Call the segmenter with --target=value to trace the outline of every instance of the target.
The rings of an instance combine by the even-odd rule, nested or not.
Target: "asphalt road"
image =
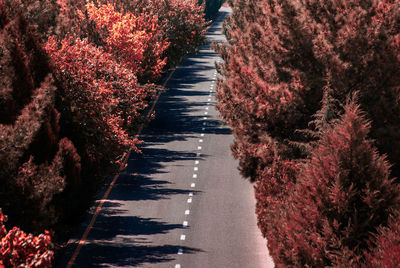
[[[165,87],[169,89],[162,94],[156,106],[156,117],[145,130],[140,138],[145,141],[140,147],[142,154],[133,153],[128,160],[128,167],[118,178],[75,261],[73,267],[149,267],[194,268],[199,267],[226,268],[267,268],[274,266],[268,254],[265,242],[256,226],[255,203],[252,184],[241,178],[237,169],[237,163],[230,154],[230,145],[233,139],[229,128],[220,121],[214,107],[216,102],[214,97],[216,76],[215,61],[219,60],[217,54],[209,48],[212,40],[222,40],[221,25],[229,9],[222,8],[218,19],[213,23],[207,36],[209,42],[201,48],[199,54],[188,57],[175,72]],[[88,226],[88,221],[82,225],[82,231]],[[70,251],[77,246],[71,244]],[[70,257],[67,251],[66,260]]]

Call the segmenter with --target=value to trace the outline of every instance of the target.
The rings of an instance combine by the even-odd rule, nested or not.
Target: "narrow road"
[[[265,241],[256,226],[255,203],[252,184],[241,178],[237,169],[237,163],[230,155],[230,144],[234,141],[229,128],[219,120],[215,107],[215,82],[217,75],[215,68],[215,61],[220,61],[217,55],[210,47],[210,43],[215,40],[223,40],[221,25],[230,9],[222,8],[218,19],[213,23],[207,36],[209,42],[201,48],[199,54],[187,58],[179,67],[166,85],[168,90],[162,94],[156,106],[156,117],[147,128],[141,137],[144,142],[140,148],[143,154],[132,154],[128,161],[128,166],[118,179],[103,207],[87,239],[75,261],[73,267],[124,267],[219,268],[271,268],[273,264],[268,255]]]

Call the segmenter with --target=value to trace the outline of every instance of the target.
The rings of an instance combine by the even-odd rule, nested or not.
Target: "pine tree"
[[[274,244],[282,244],[287,246],[274,253],[274,259],[277,265],[285,265],[317,267],[337,266],[342,267],[359,267],[365,265],[368,254],[374,251],[374,239],[380,228],[388,226],[391,215],[400,210],[400,190],[394,179],[390,179],[390,166],[385,157],[379,155],[368,136],[371,127],[357,104],[352,101],[345,106],[345,112],[338,121],[334,121],[329,128],[323,131],[321,138],[297,177],[296,187],[292,192],[283,208],[287,212],[283,212],[279,220],[275,221],[280,233],[266,238]]]

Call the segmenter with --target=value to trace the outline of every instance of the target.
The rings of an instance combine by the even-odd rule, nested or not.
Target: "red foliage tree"
[[[111,0],[120,10],[122,8],[131,12],[137,17],[143,17],[148,20],[156,17],[161,31],[162,40],[166,40],[170,43],[167,49],[166,49],[162,58],[167,57],[167,67],[173,67],[182,61],[184,55],[188,53],[192,53],[196,52],[199,46],[205,42],[204,35],[206,31],[207,22],[204,18],[203,8],[197,4],[197,0],[165,0],[161,1],[155,0],[132,0],[134,1],[126,0],[121,1]]]
[[[166,63],[166,59],[161,58],[168,45],[167,39],[162,36],[157,16],[154,17],[148,16],[144,13],[137,16],[131,13],[121,10],[121,12],[116,11],[112,4],[101,5],[98,9],[94,4],[89,2],[86,7],[89,19],[94,21],[98,30],[106,44],[105,49],[117,56],[117,58],[125,64],[143,80],[157,80],[160,76],[163,69]]]
[[[397,22],[400,15],[399,1],[277,1],[252,0],[233,2],[233,14],[227,20],[225,28],[228,42],[217,47],[225,63],[219,67],[224,79],[218,83],[218,107],[223,117],[232,127],[235,138],[235,155],[240,161],[242,173],[254,180],[257,175],[249,171],[257,169],[259,159],[257,155],[243,152],[244,148],[263,146],[263,140],[270,136],[282,144],[281,148],[292,157],[305,157],[296,148],[292,148],[292,142],[306,142],[310,140],[296,130],[306,129],[314,113],[319,109],[324,89],[328,87],[332,90],[333,96],[343,102],[348,94],[355,90],[360,90],[360,104],[372,121],[371,136],[375,139],[380,152],[387,153],[390,161],[395,164],[393,172],[397,175],[397,165],[400,159],[399,141],[398,120],[400,113],[398,102],[399,73],[398,41],[400,30]]]
[[[400,188],[390,177],[390,166],[384,157],[379,155],[368,139],[370,123],[366,121],[359,108],[353,101],[345,106],[345,112],[340,120],[332,122],[330,127],[323,131],[322,136],[297,178],[297,184],[286,203],[280,207],[281,211],[279,220],[274,220],[278,233],[266,237],[274,245],[281,243],[285,247],[276,248],[272,250],[274,260],[277,266],[324,267],[330,266],[347,267],[359,267],[365,265],[367,255],[374,250],[374,238],[378,233],[378,229],[388,225],[389,217],[395,211],[399,211],[400,205]]]
[[[93,45],[86,40],[66,38],[61,43],[59,48],[56,38],[50,38],[45,47],[54,62],[56,75],[59,80],[65,81],[65,90],[61,93],[63,97],[63,105],[71,111],[70,122],[80,136],[75,138],[79,148],[86,148],[81,152],[97,163],[114,161],[128,147],[136,148],[137,139],[129,136],[128,127],[140,117],[140,113],[147,105],[145,99],[151,96],[154,92],[150,87],[139,86],[135,75],[131,70],[116,62],[111,54]]]
[[[367,262],[370,267],[377,267],[392,268],[399,267],[400,263],[400,232],[399,219],[399,215],[397,212],[393,217],[393,215],[389,218],[389,222],[387,226],[379,228],[378,233],[374,241],[375,247],[373,251],[367,255]]]

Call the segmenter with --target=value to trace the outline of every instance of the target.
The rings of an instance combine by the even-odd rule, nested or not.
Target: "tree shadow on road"
[[[121,267],[131,267],[140,266],[146,264],[166,262],[170,262],[176,258],[178,250],[181,249],[187,254],[191,254],[201,252],[201,250],[194,248],[168,244],[160,246],[138,245],[137,244],[130,246],[126,246],[126,243],[118,245],[118,244],[103,242],[104,243],[99,242],[86,245],[81,257],[80,262],[83,266],[80,267],[111,267],[109,265]]]
[[[153,178],[141,175],[135,175],[121,174],[118,179],[118,183],[114,186],[113,190],[110,194],[108,200],[115,201],[123,200],[126,201],[154,200],[166,199],[173,195],[186,195],[190,193],[197,193],[200,191],[187,190],[185,189],[173,188],[171,184],[168,180],[153,179]]]

